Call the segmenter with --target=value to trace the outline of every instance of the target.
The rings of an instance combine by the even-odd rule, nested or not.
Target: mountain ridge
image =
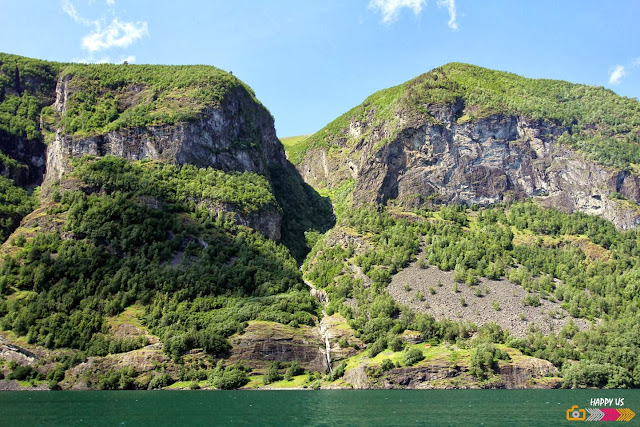
[[[604,90],[545,80],[537,81],[464,64],[449,64],[377,94],[303,141],[285,140],[287,158],[273,126],[273,117],[244,83],[214,67],[58,64],[1,54],[0,141],[2,151],[3,242],[0,266],[0,374],[11,379],[48,383],[50,387],[102,389],[284,387],[333,388],[510,387],[627,387],[640,385],[635,283],[639,273],[638,252],[637,103]],[[603,99],[603,115],[594,106]]]
[[[330,189],[354,180],[354,201],[381,203],[394,199],[413,207],[438,203],[460,203],[485,205],[537,197],[547,206],[558,206],[568,211],[577,210],[603,216],[623,228],[635,227],[640,221],[637,206],[640,201],[638,162],[640,158],[640,103],[636,100],[620,97],[607,89],[542,79],[535,80],[464,64],[453,63],[436,69],[395,87],[377,92],[315,134],[289,148],[289,156],[305,179],[315,187]]]

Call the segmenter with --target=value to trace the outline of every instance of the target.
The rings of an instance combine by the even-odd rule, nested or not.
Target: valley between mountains
[[[63,64],[0,53],[0,389],[153,389],[522,388],[639,387],[640,379],[640,103],[603,88],[520,76],[461,63],[446,64],[399,85],[377,92],[314,134],[285,138],[277,137],[273,117],[248,85],[226,72],[210,66]]]

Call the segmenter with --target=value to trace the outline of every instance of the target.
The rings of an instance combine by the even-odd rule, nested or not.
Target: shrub
[[[210,377],[213,386],[218,389],[226,390],[235,389],[243,386],[249,382],[247,375],[246,370],[243,366],[232,365],[224,368],[225,369],[217,368]]]
[[[383,351],[387,348],[387,342],[386,338],[382,337],[373,343],[369,348],[369,357],[372,358]]]
[[[166,387],[170,385],[174,382],[172,378],[166,373],[162,373],[162,374],[157,375],[152,378],[148,386],[149,391],[150,390],[155,389],[160,389]]]
[[[346,362],[343,361],[341,364],[328,375],[324,378],[328,381],[335,381],[343,376],[345,372],[346,368]]]
[[[395,366],[393,362],[389,359],[383,359],[383,360],[380,366],[381,366],[382,371],[387,371],[392,369],[396,367]]]
[[[534,294],[528,293],[523,300],[523,306],[532,306],[537,307],[541,305],[540,298],[538,294]]]
[[[36,369],[31,366],[27,365],[17,365],[13,370],[8,376],[7,379],[12,380],[17,380],[26,381],[34,379],[40,379],[40,373]]]
[[[477,378],[481,380],[486,379],[489,375],[493,373],[497,365],[497,360],[508,360],[509,356],[503,351],[499,349],[493,344],[485,342],[479,342],[471,351],[471,360],[470,373]]]
[[[276,361],[270,362],[270,364],[263,378],[263,381],[265,385],[278,381],[282,379],[282,377],[279,373],[280,364]]]
[[[304,372],[300,365],[301,364],[297,361],[293,361],[287,369],[286,368],[284,379],[287,381],[291,380],[293,377],[301,374]]]
[[[395,352],[401,351],[404,347],[404,343],[401,337],[399,336],[395,336],[391,341],[389,345],[391,349]]]
[[[630,387],[632,383],[632,379],[628,373],[624,368],[608,363],[598,363],[588,360],[572,363],[574,364],[566,363],[562,370],[563,382],[562,386],[565,388],[584,388],[588,387],[605,388],[625,388]]]
[[[404,356],[403,359],[403,363],[407,366],[411,366],[424,359],[425,358],[423,353],[422,350],[416,347],[413,347],[406,351]]]

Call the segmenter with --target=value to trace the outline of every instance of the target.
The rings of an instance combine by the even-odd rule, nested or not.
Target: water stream
[[[320,322],[320,331],[325,340],[325,353],[328,367],[330,372],[332,372],[332,369],[330,353],[330,344],[328,336],[326,332],[326,326],[321,323],[323,322]],[[324,318],[327,315],[323,309],[322,313]]]
[[[321,318],[319,325],[319,329],[321,334],[324,339],[325,343],[325,355],[329,372],[332,372],[331,358],[330,353],[330,343],[328,335],[326,332],[326,326],[322,322]],[[317,290],[311,282],[304,280],[304,283],[309,287],[311,295],[318,299],[325,307],[328,303],[327,294],[322,291]],[[326,313],[323,309],[322,314],[322,318],[326,317]]]

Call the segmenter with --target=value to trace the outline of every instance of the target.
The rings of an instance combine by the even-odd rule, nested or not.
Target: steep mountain
[[[63,385],[108,388],[109,372],[115,368],[105,356],[115,354],[131,381],[125,388],[146,388],[158,374],[156,365],[130,366],[120,359],[130,359],[138,349],[177,374],[178,369],[214,368],[217,361],[234,352],[228,338],[241,333],[251,321],[276,322],[294,327],[305,324],[310,329],[306,353],[310,362],[324,361],[323,344],[313,328],[319,312],[303,281],[294,256],[303,257],[308,249],[305,233],[326,231],[332,220],[331,206],[304,183],[287,160],[274,128],[272,116],[256,99],[250,88],[230,74],[209,66],[159,66],[58,64],[3,54],[0,58],[0,135],[2,154],[1,209],[3,229],[0,270],[0,328],[7,343],[2,345],[3,363],[26,362],[44,367],[38,371],[17,366],[17,380],[33,374],[59,383],[70,368],[82,362],[90,363],[81,377],[71,377]],[[247,366],[219,364],[217,374],[225,389],[245,384]],[[196,359],[184,363],[185,353],[198,353]],[[270,360],[261,355],[254,363]],[[289,337],[292,349],[297,339]],[[291,361],[290,353],[281,360]]]
[[[453,62],[398,86],[375,93],[366,100],[293,148],[290,157],[304,178],[315,187],[332,189],[353,182],[353,200],[357,203],[400,203],[411,208],[452,203],[486,206],[491,204],[536,198],[541,205],[603,216],[624,230],[640,224],[640,168],[640,103],[636,100],[618,96],[609,90],[559,81],[527,79],[516,75]]]
[[[640,361],[637,314],[640,301],[638,289],[640,242],[639,224],[640,102],[621,97],[606,89],[550,80],[535,80],[464,64],[448,64],[400,85],[376,93],[311,136],[287,139],[287,154],[308,183],[333,201],[337,217],[336,226],[319,240],[303,264],[304,277],[326,303],[325,311],[343,316],[373,357],[407,346],[405,342],[469,343],[476,369],[497,372],[498,352],[484,345],[506,345],[528,355],[546,359],[562,370],[563,386],[623,387],[640,385]],[[346,377],[396,387],[397,378],[380,367],[354,371],[352,359],[348,359]],[[428,385],[440,375],[418,370]]]
[[[547,80],[534,80],[463,64],[449,64],[393,88],[380,91],[314,135],[283,140],[285,150],[275,134],[272,117],[248,86],[225,71],[207,66],[100,65],[60,64],[0,53],[0,381],[0,388],[34,386],[57,388],[143,389],[150,388],[433,388],[640,387],[639,211],[640,109],[636,100],[622,98],[605,89]]]

